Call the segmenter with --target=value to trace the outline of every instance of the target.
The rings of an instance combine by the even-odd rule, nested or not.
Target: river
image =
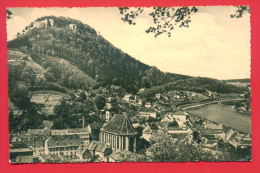
[[[203,118],[219,123],[229,127],[231,127],[240,131],[243,132],[251,134],[251,121],[250,117],[245,115],[241,115],[240,113],[235,112],[231,106],[224,105],[220,104],[209,104],[211,105],[207,105],[199,107],[186,109],[186,111],[192,114],[194,114]]]

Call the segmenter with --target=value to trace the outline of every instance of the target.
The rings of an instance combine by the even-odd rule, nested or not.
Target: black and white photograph
[[[250,8],[246,6],[196,6],[178,7],[133,7],[33,8],[25,7],[7,8],[6,14],[8,51],[8,88],[9,128],[9,162],[14,164],[23,163],[78,163],[101,162],[197,162],[252,161],[251,144],[251,113],[250,100],[251,94],[250,73]]]

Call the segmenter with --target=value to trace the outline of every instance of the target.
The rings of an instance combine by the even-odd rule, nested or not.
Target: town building
[[[10,145],[10,162],[13,163],[33,163],[33,150],[26,145],[24,144],[13,144],[15,145]]]
[[[228,141],[230,145],[231,144],[235,149],[242,149],[251,148],[251,142],[252,144],[251,138],[249,134],[238,134],[236,137],[231,140]]]
[[[225,136],[225,140],[229,141],[234,139],[235,138],[239,135],[239,132],[236,130],[234,130],[230,128],[231,129],[228,129]]]
[[[160,98],[161,100],[161,94],[155,94],[155,98],[159,100]]]
[[[153,131],[149,125],[147,125],[143,130],[142,134],[142,138],[149,142],[150,142],[151,136],[152,138]]]
[[[192,134],[193,132],[190,128],[186,127],[181,127],[179,123],[176,121],[172,121],[174,122],[169,123],[167,127],[167,131],[169,135],[170,133],[171,137],[176,138],[185,138],[187,136]]]
[[[129,102],[133,99],[133,98],[132,94],[126,94],[123,98],[124,101]]]
[[[39,21],[35,21],[33,24],[33,28],[38,28],[52,26],[54,25],[54,20],[52,19],[46,19]]]
[[[107,123],[103,125],[103,126],[100,130],[100,141],[102,142],[109,143],[113,150],[114,151],[131,151],[135,152],[136,150],[136,140],[137,133],[132,125],[132,124],[126,114],[121,115],[115,114],[111,120]]]
[[[151,108],[152,106],[153,105],[149,102],[145,103],[145,105],[146,108]]]
[[[77,31],[77,25],[75,24],[69,24],[69,30],[75,31],[76,29]]]
[[[87,148],[91,153],[93,156],[97,155],[102,158],[109,156],[112,152],[112,150],[111,146],[107,143],[99,141],[92,141],[87,147]]]
[[[55,136],[50,136],[45,142],[45,155],[51,154],[54,155],[59,155],[64,156],[70,158],[76,157],[76,153],[78,149],[78,147],[82,144],[81,139],[78,135],[53,135]]]
[[[80,145],[76,153],[77,158],[81,160],[87,160],[87,161],[91,159],[93,156],[91,152],[92,151],[89,151],[87,146],[83,145]]]
[[[156,119],[157,117],[157,113],[155,112],[140,112],[139,111],[138,116],[143,117],[149,119],[147,118],[152,118]]]
[[[40,134],[31,134],[27,132],[25,133],[12,134],[10,138],[10,144],[13,145],[25,145],[29,147],[33,151],[33,155],[36,156],[43,155],[44,153],[44,149],[45,141],[47,138],[47,136]],[[31,131],[29,130],[28,130],[29,132]]]
[[[88,128],[75,128],[73,129],[60,129],[62,130],[55,129],[51,130],[51,135],[78,135],[81,139],[84,145],[88,144],[90,141],[90,129]]]

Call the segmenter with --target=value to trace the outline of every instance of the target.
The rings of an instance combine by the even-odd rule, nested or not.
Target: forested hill
[[[173,82],[177,80],[191,78],[188,76],[161,72],[157,68],[146,65],[137,60],[115,47],[100,35],[91,27],[77,20],[62,17],[47,16],[39,18],[24,29],[23,33],[19,33],[17,38],[8,42],[8,47],[13,50],[19,51],[29,55],[36,62],[42,66],[51,65],[48,61],[51,57],[60,58],[65,60],[75,66],[91,78],[94,79],[94,86],[104,86],[108,84],[113,84],[121,86],[129,92],[135,92],[144,87],[148,88],[154,86],[165,84],[169,82]],[[59,72],[58,66],[52,65],[49,70],[56,74]],[[76,24],[76,29],[70,28],[71,24]],[[69,87],[64,84],[64,87]]]

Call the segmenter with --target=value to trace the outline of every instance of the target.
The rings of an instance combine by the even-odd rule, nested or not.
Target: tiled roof
[[[105,131],[111,133],[119,135],[136,135],[137,133],[134,129],[131,122],[127,116],[128,115],[121,115],[115,114],[117,115],[114,115],[110,122],[107,123],[102,126],[101,131]]]
[[[143,133],[148,134],[153,132],[150,126],[148,125],[143,129]]]
[[[68,129],[68,132],[71,133],[82,133],[89,132],[88,128],[76,128],[74,129]]]
[[[219,124],[210,122],[206,122],[205,124],[205,128],[213,129],[217,129],[222,130],[223,128],[222,124]]]
[[[103,152],[101,153],[105,152],[105,149],[111,147],[109,145],[103,142],[97,141],[93,141],[88,145],[87,149],[88,147],[88,150],[93,151],[94,150],[98,152]]]
[[[174,121],[169,123],[167,127],[170,128],[179,128],[180,127],[177,121],[175,119]]]
[[[12,153],[17,152],[15,153],[20,152],[32,152],[32,149],[27,146],[27,145],[23,143],[21,144],[16,144],[10,145],[10,152]]]
[[[28,148],[19,148],[17,149],[10,149],[9,151],[12,153],[16,153],[29,152],[33,152],[32,149]]]
[[[96,151],[101,152],[105,152],[105,149],[109,147],[108,144],[107,144],[103,142],[98,142],[97,144]]]
[[[62,130],[55,129],[51,130],[52,134],[55,135],[60,135],[58,134],[62,135],[60,134],[65,135],[76,133],[88,133],[89,131],[89,129],[87,128],[75,128],[71,129],[60,129]]]
[[[71,146],[79,146],[81,144],[81,140],[79,136],[77,135],[63,135],[65,136],[57,135],[58,136],[54,135],[56,136],[51,136],[48,140],[48,147],[54,147]]]
[[[28,129],[27,133],[31,135],[47,135],[47,131],[44,129]]]

